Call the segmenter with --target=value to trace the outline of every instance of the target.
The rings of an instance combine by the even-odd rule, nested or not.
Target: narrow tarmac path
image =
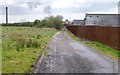
[[[48,55],[45,60],[42,61],[42,63],[38,63],[37,66],[38,66],[36,70],[33,72],[38,73],[118,73],[118,64],[117,62],[113,62],[113,61],[93,51],[92,48],[90,48],[86,46],[82,43],[74,40],[69,37],[66,32],[59,32],[57,33],[53,36],[52,41],[49,45],[49,46],[51,49],[51,50],[48,54]]]

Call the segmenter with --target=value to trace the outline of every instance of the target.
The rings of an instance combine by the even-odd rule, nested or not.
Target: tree
[[[62,28],[63,24],[62,23],[63,17],[59,15],[55,16],[45,17],[46,18],[41,21],[37,20],[35,20],[34,25],[38,27],[48,27],[55,28],[59,30]]]
[[[54,24],[55,22],[55,28],[59,30],[61,29],[63,25],[62,26],[62,21],[63,17],[58,15],[57,17],[56,15],[54,22],[55,20]]]
[[[38,27],[47,27],[47,21],[46,20],[42,20],[38,25]]]
[[[48,26],[47,24],[48,27],[53,27],[59,30],[61,29],[63,25],[62,24],[63,17],[59,15],[55,16],[56,17],[52,16],[46,18]]]
[[[40,23],[40,20],[35,20],[34,23],[35,26],[37,24]]]

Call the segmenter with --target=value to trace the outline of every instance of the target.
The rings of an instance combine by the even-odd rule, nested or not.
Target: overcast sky
[[[118,12],[118,0],[2,0],[0,6],[0,24],[1,22],[5,23],[5,7],[7,6],[9,10],[9,22],[14,22],[31,21],[35,21],[33,20],[38,19],[42,20],[44,17],[52,15],[62,15],[64,17],[64,21],[66,19],[70,20],[77,19],[84,19],[86,13],[94,13],[98,14],[96,13],[107,14],[117,14]]]

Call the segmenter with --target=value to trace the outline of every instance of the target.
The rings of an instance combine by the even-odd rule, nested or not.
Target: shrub
[[[20,49],[19,45],[16,45],[16,51],[19,51]]]
[[[29,39],[26,44],[27,47],[31,47],[32,45],[32,39]]]
[[[37,41],[33,41],[32,43],[32,47],[36,48],[40,47],[41,44]]]
[[[17,45],[16,43],[16,50],[19,51],[21,49],[19,48],[24,48],[25,46],[25,41],[27,41],[23,38],[18,38],[16,41]]]
[[[35,58],[35,56],[32,56],[33,61]]]
[[[38,34],[37,36],[37,40],[38,39],[42,36]]]

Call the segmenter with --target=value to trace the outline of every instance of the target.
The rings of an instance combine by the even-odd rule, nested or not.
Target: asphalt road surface
[[[37,67],[34,72],[37,73],[118,73],[118,63],[103,56],[93,51],[92,48],[90,48],[86,46],[81,42],[76,41],[72,39],[68,36],[66,32],[59,32],[57,33],[53,36],[52,41],[49,45],[50,49],[51,47],[50,53],[49,51],[47,58],[46,56],[44,60],[41,61],[43,62],[38,62]]]

